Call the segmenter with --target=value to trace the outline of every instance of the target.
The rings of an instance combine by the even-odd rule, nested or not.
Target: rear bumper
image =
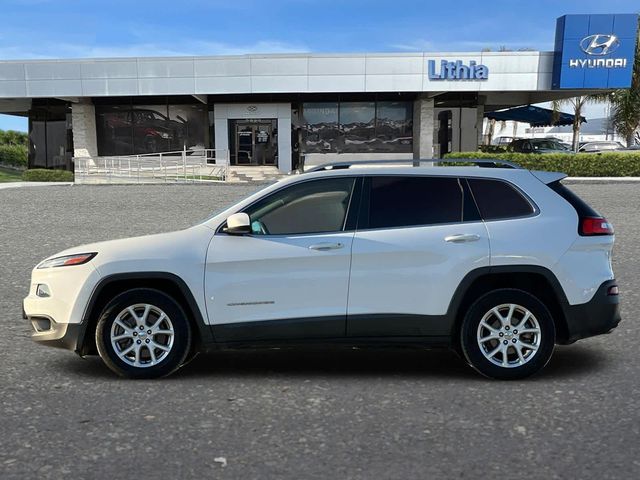
[[[591,300],[587,303],[576,305],[569,305],[565,314],[567,326],[567,337],[563,338],[561,343],[572,343],[577,340],[602,334],[608,333],[620,323],[621,319],[619,308],[619,295],[608,295],[609,288],[617,285],[616,280],[610,280],[605,282],[600,286]]]

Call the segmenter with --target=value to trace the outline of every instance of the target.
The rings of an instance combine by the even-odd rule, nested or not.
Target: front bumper
[[[615,280],[610,280],[603,283],[598,289],[591,300],[587,303],[576,305],[569,305],[565,314],[567,326],[567,335],[562,343],[572,343],[577,340],[602,334],[608,333],[616,327],[620,323],[621,319],[619,308],[619,295],[609,295],[609,289],[617,284]]]
[[[33,269],[29,294],[23,299],[23,315],[31,324],[33,340],[39,343],[56,347],[64,348],[78,352],[85,328],[84,312],[92,292],[101,277],[93,265],[89,264],[56,268]],[[39,292],[38,286],[44,287],[45,293]]]
[[[44,345],[71,350],[77,352],[79,351],[80,341],[84,334],[84,324],[78,324],[58,323],[50,317],[38,316],[36,317],[28,317],[32,328],[32,339],[37,342]]]

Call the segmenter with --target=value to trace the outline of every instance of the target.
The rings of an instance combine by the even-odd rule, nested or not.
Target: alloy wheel
[[[163,361],[169,354],[173,346],[175,333],[173,325],[168,315],[161,309],[151,304],[139,303],[127,307],[118,314],[112,324],[110,331],[110,339],[113,350],[120,359],[131,366],[144,368],[154,366]]]
[[[541,345],[542,338],[540,325],[534,314],[523,306],[512,303],[508,303],[495,306],[484,314],[477,328],[477,340],[480,350],[486,359],[498,366],[505,368],[513,368],[521,366],[529,362],[536,354]]]

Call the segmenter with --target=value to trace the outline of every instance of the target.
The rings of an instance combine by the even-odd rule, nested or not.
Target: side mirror
[[[224,230],[224,232],[229,234],[236,235],[242,235],[246,234],[251,233],[251,228],[250,217],[245,213],[241,212],[233,214],[227,218],[227,226]]]

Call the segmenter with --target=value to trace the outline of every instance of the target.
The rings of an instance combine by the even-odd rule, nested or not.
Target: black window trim
[[[519,186],[508,180],[500,178],[488,177],[476,177],[468,176],[464,178],[467,183],[468,187],[481,219],[485,223],[507,221],[519,219],[531,218],[540,215],[540,209],[530,196],[525,193]],[[470,184],[469,185],[469,180],[487,180],[498,181],[506,184],[511,187],[531,206],[532,210],[530,214],[516,216],[512,216],[498,219],[486,219],[483,217]]]
[[[287,184],[257,199],[236,212],[229,214],[242,213],[257,203],[271,196],[288,188],[296,186],[305,183],[316,181],[322,181],[337,178],[350,178],[354,180],[351,192],[351,196],[347,208],[347,212],[341,230],[307,233],[256,235],[251,233],[243,235],[255,238],[276,238],[299,237],[355,232],[358,219],[358,210],[357,206],[361,205],[363,176],[351,174],[349,175],[336,175],[311,178],[300,181]],[[226,226],[226,219],[216,228],[215,235],[230,235],[223,231]]]

